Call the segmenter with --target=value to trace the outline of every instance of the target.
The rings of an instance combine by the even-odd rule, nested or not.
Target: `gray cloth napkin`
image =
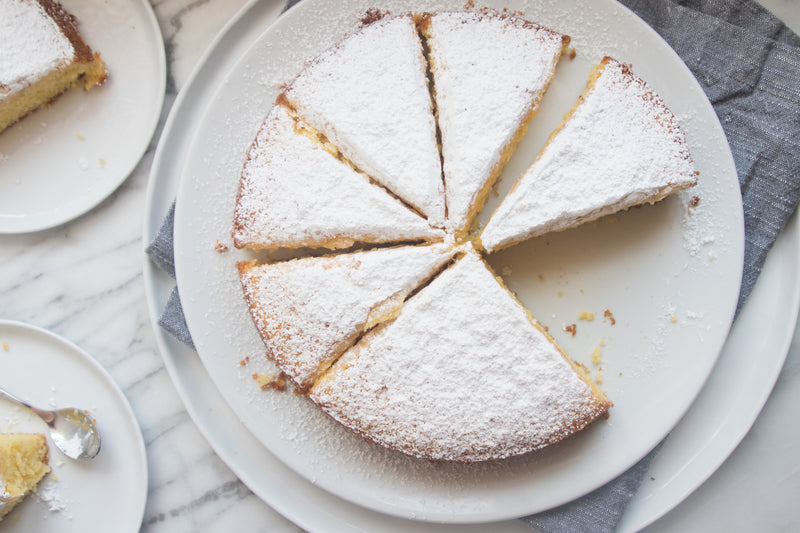
[[[736,166],[742,193],[745,224],[745,260],[737,313],[750,294],[763,265],[768,251],[796,208],[800,194],[800,39],[778,19],[754,2],[742,0],[619,0],[652,27],[669,43],[695,75],[716,111],[729,142]],[[594,532],[614,532],[629,500],[633,497],[657,452],[658,447],[633,467],[611,482],[586,496],[558,508],[522,519],[527,523],[547,533]]]
[[[717,112],[733,154],[742,191],[745,220],[745,257],[739,307],[746,301],[761,270],[768,251],[796,208],[800,194],[800,39],[771,14],[753,2],[745,0],[620,0],[652,27],[673,47],[697,78]],[[524,518],[524,522],[547,533],[610,532],[615,530],[627,504],[639,487],[660,445],[632,468],[604,486],[585,496],[555,509]],[[173,240],[174,206],[166,218],[160,232],[146,250],[152,261],[174,277]],[[176,289],[171,294],[158,324],[189,346],[193,346]]]

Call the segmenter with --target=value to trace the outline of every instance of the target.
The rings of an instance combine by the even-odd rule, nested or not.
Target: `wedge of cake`
[[[585,377],[585,370],[569,360],[515,298],[499,282],[478,254],[471,250],[407,301],[397,318],[370,331],[323,375],[311,390],[308,396],[337,421],[374,442],[416,457],[434,460],[476,462],[518,455],[552,444],[575,432],[607,412],[612,403]]]
[[[380,243],[423,240],[430,241],[441,240],[445,233],[431,227],[426,221],[341,159],[335,149],[309,126],[278,104],[270,111],[250,149],[241,175],[240,186],[235,208],[233,237],[235,246],[263,249],[311,247],[345,248],[357,243]]]
[[[0,434],[0,520],[6,515],[28,494],[35,489],[38,483],[51,470],[48,464],[49,450],[45,436],[40,434],[12,433]]]
[[[530,168],[521,176],[490,218],[480,237],[484,250],[491,252],[548,232],[563,230],[636,205],[657,202],[673,192],[696,185],[697,176],[684,135],[675,117],[662,100],[643,80],[634,75],[629,67],[607,56],[592,71],[586,88],[571,111],[566,115]]]
[[[413,19],[409,16],[386,16],[368,24],[310,62],[285,91],[285,97],[303,119],[320,131],[360,170],[369,175],[425,216],[434,227],[443,227],[445,210],[440,158],[436,138],[436,130],[422,47]]]
[[[300,390],[305,390],[365,331],[397,314],[408,295],[449,261],[453,253],[451,246],[442,243],[430,245],[392,247],[346,254],[296,259],[291,261],[260,265],[255,262],[239,262],[238,267],[245,297],[252,317],[269,353],[279,366],[296,384]]]
[[[487,195],[537,111],[543,94],[553,76],[557,62],[569,43],[570,38],[508,13],[484,10],[460,12],[442,12],[418,17],[418,25],[426,40],[441,139],[448,223],[452,230],[458,233],[466,232],[476,213],[481,209]]]
[[[0,95],[0,133],[31,112],[48,104],[69,88],[82,86],[86,90],[103,83],[106,77],[105,65],[98,54],[94,53],[83,40],[78,30],[76,19],[57,2],[50,0],[0,0]]]

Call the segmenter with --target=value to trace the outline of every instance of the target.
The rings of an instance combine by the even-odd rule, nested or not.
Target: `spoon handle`
[[[49,425],[53,422],[55,415],[53,412],[39,409],[18,398],[10,393],[0,388],[0,397],[11,402],[22,406],[32,411],[36,414]]]

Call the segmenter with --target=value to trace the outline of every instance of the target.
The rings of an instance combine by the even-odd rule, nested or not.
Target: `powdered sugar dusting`
[[[370,320],[378,322],[392,317],[411,291],[449,260],[453,249],[443,244],[425,246],[407,246],[323,257],[302,259],[258,266],[251,264],[243,266],[242,281],[251,312],[261,334],[277,363],[302,388],[306,388],[347,348],[354,342],[357,335],[370,326]]]
[[[429,224],[379,187],[369,182],[368,178],[334,156],[299,123],[281,105],[275,105],[265,120],[251,148],[243,170],[235,214],[234,243],[240,247],[266,248],[316,246],[339,248],[348,247],[355,242],[370,243],[442,239],[443,232],[432,228]]]
[[[599,77],[558,133],[551,139],[532,166],[528,169],[492,216],[481,236],[484,247],[490,251],[523,239],[571,227],[632,206],[657,200],[672,191],[693,185],[696,181],[695,172],[683,134],[674,117],[661,100],[642,80],[634,76],[627,67],[609,58]]]
[[[74,50],[70,42],[37,1],[29,0],[0,2],[0,35],[3,35],[3,42],[0,48],[0,100],[8,93],[14,93],[36,81],[52,70],[73,58]]]
[[[442,136],[442,152],[449,226],[459,232],[469,224],[468,214],[501,159],[503,153],[537,107],[542,94],[551,79],[562,50],[562,36],[519,17],[491,12],[447,12],[432,15],[422,27],[430,50],[429,60],[434,80],[438,121]]]
[[[440,159],[437,148],[432,104],[425,75],[425,61],[413,20],[409,17],[383,18],[369,25],[316,58],[292,83],[286,94],[303,119],[322,132],[358,167],[426,215],[433,226],[441,227],[444,222],[444,201]]]
[[[38,486],[35,493],[38,500],[46,504],[49,511],[54,512],[66,513],[64,518],[71,520],[72,516],[66,512],[68,507],[67,501],[61,493],[57,482],[52,475],[45,478]]]
[[[439,460],[481,461],[521,454],[550,444],[581,428],[608,408],[592,396],[590,388],[578,377],[549,338],[531,323],[524,308],[501,287],[476,253],[470,252],[440,275],[406,304],[397,320],[373,331],[344,355],[314,387],[309,396],[337,420],[383,445],[417,456]]]

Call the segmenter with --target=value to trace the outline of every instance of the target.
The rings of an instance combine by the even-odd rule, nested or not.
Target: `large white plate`
[[[673,431],[650,470],[656,480],[645,483],[627,509],[619,531],[637,531],[670,510],[710,476],[750,428],[777,378],[794,330],[800,294],[796,265],[800,262],[800,235],[796,221],[780,236],[749,301],[741,313],[711,378],[690,410]],[[351,504],[314,485],[288,467],[263,447],[258,439],[237,419],[194,351],[181,344],[156,325],[173,285],[173,279],[144,259],[144,275],[153,327],[167,369],[191,416],[214,449],[247,486],[271,506],[302,527],[312,531],[484,531],[486,526],[451,526],[397,519]],[[251,3],[227,26],[180,94],[166,123],[152,168],[142,241],[147,244],[154,239],[174,197],[191,137],[200,122],[200,115],[217,86],[224,84],[231,65],[276,17],[282,2]],[[492,531],[529,531],[515,521],[492,524]],[[758,336],[749,334],[753,329],[764,333]]]
[[[343,5],[311,0],[297,6],[261,37],[228,72],[225,83],[211,100],[186,159],[177,200],[175,231],[176,270],[183,307],[197,349],[213,380],[240,419],[271,452],[307,479],[347,500],[390,515],[444,522],[473,522],[504,519],[545,510],[583,495],[622,473],[662,440],[688,409],[710,372],[727,336],[737,298],[743,254],[743,225],[738,183],[726,140],[712,109],[695,79],[673,51],[643,22],[613,2],[597,2],[588,7],[572,3],[521,2],[510,5],[532,19],[571,35],[579,58],[562,63],[529,131],[507,168],[499,194],[485,209],[488,213],[519,173],[532,162],[541,145],[583,88],[589,68],[606,53],[628,63],[660,93],[684,125],[702,181],[691,193],[574,230],[526,242],[489,258],[523,302],[545,324],[573,358],[603,374],[603,387],[615,404],[610,419],[555,447],[507,461],[474,465],[435,464],[415,460],[364,441],[338,425],[301,396],[261,392],[250,375],[271,370],[242,298],[234,262],[248,256],[241,252],[217,253],[215,243],[229,244],[233,204],[246,151],[283,81],[290,79],[308,58],[329,47],[357,25],[357,15],[377,3],[357,0]],[[459,8],[462,2],[422,2],[417,9]],[[405,4],[378,2],[377,7],[399,13]],[[602,346],[602,366],[592,367],[592,351]],[[578,322],[579,333],[574,337],[562,331],[562,325]],[[701,208],[687,209],[690,194],[701,198]],[[586,310],[598,319],[579,323],[578,316]],[[616,325],[601,318],[608,308],[614,313]],[[250,365],[237,364],[249,355]]]
[[[77,407],[88,410],[96,420],[101,439],[101,450],[93,460],[83,462],[73,461],[62,455],[49,438],[46,424],[30,412],[9,402],[0,401],[0,432],[33,432],[48,435],[52,472],[40,483],[37,494],[29,496],[0,523],[0,531],[53,532],[135,532],[140,528],[147,496],[147,464],[143,439],[136,419],[124,395],[104,369],[86,353],[72,343],[45,330],[19,322],[0,320],[0,384],[9,391],[36,406],[44,408]],[[111,498],[109,491],[116,491],[117,495]]]
[[[166,62],[160,30],[151,7],[146,0],[65,0],[61,3],[78,18],[81,33],[92,48],[100,53],[108,68],[109,77],[104,86],[88,92],[73,90],[63,95],[47,108],[36,112],[0,134],[0,233],[24,233],[50,228],[66,222],[88,211],[106,198],[127,178],[148,146],[158,120],[163,101],[166,76]]]

